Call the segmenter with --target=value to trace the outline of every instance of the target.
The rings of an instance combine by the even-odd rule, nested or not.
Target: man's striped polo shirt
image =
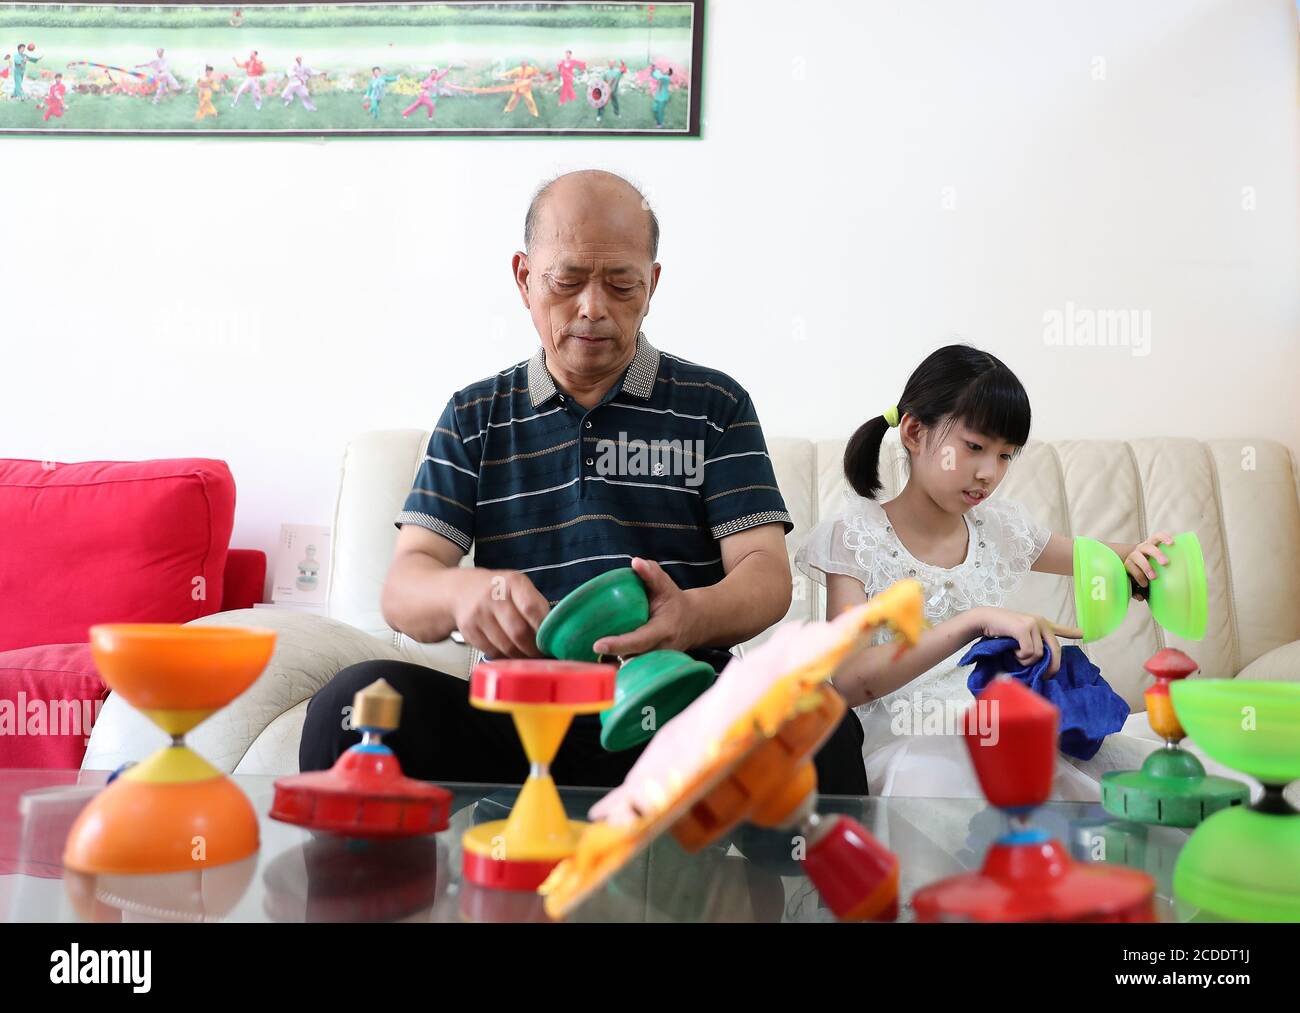
[[[474,554],[475,566],[523,571],[552,605],[582,582],[611,569],[627,566],[634,555],[656,561],[681,588],[705,587],[724,578],[718,539],[756,526],[779,522],[787,533],[793,526],[777,485],[760,424],[748,394],[729,376],[656,350],[640,333],[634,357],[622,378],[590,411],[560,390],[547,369],[542,347],[531,359],[461,390],[452,397],[432,434],[413,487],[395,523],[422,525]]]

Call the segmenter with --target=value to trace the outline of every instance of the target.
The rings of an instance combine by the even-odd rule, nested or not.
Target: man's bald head
[[[595,212],[620,219],[630,227],[645,228],[649,255],[652,262],[657,259],[659,228],[657,217],[639,189],[620,175],[601,170],[580,170],[559,176],[542,185],[535,193],[527,211],[525,223],[524,250],[531,255],[537,243],[567,231],[565,220],[576,215],[587,215]]]
[[[595,404],[626,369],[636,353],[641,324],[647,313],[662,270],[657,260],[658,223],[640,191],[627,180],[605,171],[588,170],[561,175],[537,190],[525,222],[525,252],[515,252],[511,262],[515,283],[541,340],[548,369],[559,385],[586,406],[585,396]]]

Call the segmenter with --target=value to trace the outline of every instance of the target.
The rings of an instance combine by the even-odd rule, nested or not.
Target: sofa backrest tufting
[[[1140,710],[1145,677],[1141,663],[1162,646],[1180,646],[1199,662],[1206,676],[1232,677],[1260,655],[1300,637],[1300,507],[1295,460],[1286,447],[1271,441],[1144,438],[1127,441],[1031,442],[1017,459],[997,495],[1020,499],[1042,523],[1065,535],[1083,534],[1109,541],[1134,541],[1155,530],[1197,531],[1205,553],[1210,596],[1208,633],[1201,643],[1182,643],[1158,627],[1145,607],[1135,603],[1119,631],[1086,649],[1114,687]],[[378,602],[397,533],[392,521],[401,508],[430,433],[411,429],[365,433],[352,441],[345,452],[335,518],[334,562],[329,587],[330,615],[392,642],[409,658],[465,676],[470,653],[456,643],[417,644],[387,627]],[[841,464],[845,441],[772,438],[768,442],[779,484],[797,528],[786,539],[791,556],[811,526],[838,510],[845,484]],[[1066,623],[1074,619],[1071,582],[1053,575],[1031,574],[1010,604]],[[892,432],[881,450],[884,499],[895,495],[906,479],[906,457]],[[819,586],[801,587],[799,581],[787,620],[823,617],[824,594]]]

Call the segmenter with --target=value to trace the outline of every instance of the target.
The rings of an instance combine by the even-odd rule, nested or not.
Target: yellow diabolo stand
[[[616,666],[555,660],[506,660],[479,663],[471,676],[470,699],[475,708],[511,714],[531,769],[508,819],[479,824],[466,832],[462,840],[464,878],[478,885],[509,890],[535,890],[561,860],[571,855],[586,823],[568,819],[549,769],[575,714],[596,714],[612,706],[617,672]]]

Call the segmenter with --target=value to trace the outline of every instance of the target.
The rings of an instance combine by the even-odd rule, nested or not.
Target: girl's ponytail
[[[879,472],[879,455],[884,436],[890,427],[889,422],[881,415],[868,420],[854,432],[846,447],[843,462],[845,476],[852,488],[862,497],[873,499],[882,487]]]

